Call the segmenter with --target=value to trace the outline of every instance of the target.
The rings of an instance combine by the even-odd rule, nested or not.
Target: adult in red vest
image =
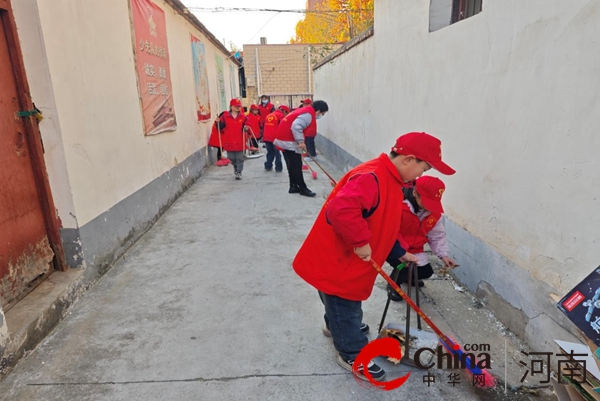
[[[441,201],[446,186],[438,177],[424,176],[417,180],[414,188],[404,188],[404,198],[400,234],[398,238],[402,247],[417,257],[419,287],[425,286],[421,279],[427,279],[433,275],[433,269],[429,261],[428,255],[424,251],[424,245],[428,243],[433,253],[443,261],[447,268],[452,269],[458,265],[449,257],[449,249],[446,238],[446,234],[442,219],[443,209]],[[394,270],[395,281],[399,285],[408,281],[408,269]],[[402,301],[401,297],[388,285],[388,294],[393,301]]]
[[[281,154],[280,152],[273,143],[276,138],[276,132],[280,122],[283,118],[289,114],[290,108],[282,104],[276,111],[268,115],[266,119],[265,119],[263,135],[263,142],[267,150],[266,160],[264,166],[266,171],[272,171],[273,165],[273,161],[275,161],[275,172],[282,172],[283,166],[282,168]]]
[[[336,359],[339,365],[351,371],[354,360],[368,341],[365,334],[370,328],[362,322],[361,302],[370,296],[377,274],[369,262],[373,261],[380,265],[391,255],[400,261],[417,262],[417,258],[403,249],[397,239],[401,224],[403,197],[402,188],[433,167],[445,175],[456,172],[441,161],[441,142],[436,138],[425,133],[409,133],[398,138],[389,155],[383,153],[377,158],[355,167],[341,179],[327,199],[314,224],[293,262],[293,268],[300,277],[317,289],[325,308],[325,326],[322,333],[333,338],[338,355]],[[367,367],[374,379],[382,380],[386,373],[374,363]]]
[[[261,137],[260,120],[261,120],[259,112],[259,107],[253,103],[250,107],[250,112],[247,116],[247,122],[246,124],[249,128],[248,133],[250,142],[254,148],[259,146],[257,140]]]
[[[317,156],[315,144],[315,139],[317,135],[317,126],[311,127],[304,131],[306,148],[306,152],[309,157],[307,160],[309,161]],[[302,100],[299,108],[307,107],[312,105],[312,100],[309,98],[305,98],[307,99]]]
[[[288,172],[290,185],[288,193],[298,193],[304,196],[313,197],[317,195],[308,189],[303,177],[302,168],[302,153],[306,151],[305,136],[306,132],[316,131],[316,120],[326,114],[329,109],[325,101],[317,100],[311,106],[303,107],[292,112],[283,119],[277,129],[277,137],[274,143],[276,146],[282,149]]]
[[[267,116],[272,113],[276,110],[275,106],[270,102],[270,97],[266,95],[262,94],[260,102],[259,104],[260,124],[262,130],[264,127],[264,122]],[[262,136],[262,131],[261,134]]]
[[[218,120],[218,128],[222,134],[223,149],[227,151],[227,156],[232,163],[234,170],[234,175],[237,180],[241,180],[244,162],[243,152],[246,146],[247,137],[246,133],[247,129],[246,124],[247,117],[241,111],[241,100],[233,98],[230,102],[230,110],[222,113]]]

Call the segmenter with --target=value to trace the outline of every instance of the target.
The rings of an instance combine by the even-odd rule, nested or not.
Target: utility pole
[[[354,34],[353,23],[352,18],[349,11],[348,10],[344,10],[344,11],[346,14],[347,21],[349,34],[350,40],[354,38]]]

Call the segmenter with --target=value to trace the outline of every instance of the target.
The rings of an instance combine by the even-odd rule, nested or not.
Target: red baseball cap
[[[290,111],[289,107],[285,105],[281,105],[280,104],[279,109],[289,113]]]
[[[300,102],[306,105],[310,105],[312,104],[312,100],[308,98],[303,100]]]
[[[444,212],[441,201],[442,196],[445,190],[445,184],[438,178],[430,176],[422,176],[416,180],[416,190],[420,197],[423,204],[424,208],[434,213],[442,213]]]
[[[241,100],[236,98],[232,98],[230,102],[230,107],[233,106],[238,107],[242,107],[242,105]]]
[[[259,110],[259,108],[256,104],[252,104],[250,107],[251,110]]]
[[[442,161],[441,146],[441,141],[433,136],[423,132],[412,132],[401,136],[397,139],[394,147],[392,147],[392,151],[404,155],[414,155],[415,157],[428,163],[436,170],[443,174],[450,175],[454,174],[456,171]]]

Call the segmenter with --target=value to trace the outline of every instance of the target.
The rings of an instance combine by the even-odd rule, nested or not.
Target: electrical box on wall
[[[254,76],[246,76],[246,86],[249,87],[255,87],[256,85],[256,77]]]

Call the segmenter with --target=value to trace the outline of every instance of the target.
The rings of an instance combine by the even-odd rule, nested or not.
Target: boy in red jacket
[[[417,262],[417,258],[403,249],[397,239],[400,231],[403,199],[402,188],[433,167],[444,174],[454,174],[454,170],[441,161],[441,142],[430,134],[414,132],[398,137],[389,155],[383,153],[377,158],[355,167],[340,180],[326,201],[313,226],[293,262],[293,267],[297,274],[317,289],[325,308],[323,334],[332,336],[338,355],[336,359],[339,365],[350,371],[356,357],[368,342],[366,334],[370,328],[362,322],[361,302],[370,296],[378,272],[368,263],[371,259],[381,266],[389,255],[401,261]],[[386,373],[374,363],[369,363],[368,369],[374,379],[382,381]],[[366,368],[360,365],[359,372]]]
[[[427,279],[433,275],[433,270],[423,246],[428,243],[433,253],[440,258],[448,269],[452,269],[458,265],[449,257],[449,249],[446,239],[446,234],[442,219],[443,209],[441,201],[445,188],[444,183],[438,178],[430,176],[424,176],[416,180],[414,189],[406,188],[404,192],[404,200],[399,240],[402,247],[417,257],[418,275],[419,280],[418,287],[424,286],[422,279]],[[393,272],[397,285],[408,282],[408,269],[405,268],[397,272]],[[401,296],[388,285],[388,291],[390,298],[394,301],[402,301]],[[397,261],[391,260],[393,266],[397,265]]]

